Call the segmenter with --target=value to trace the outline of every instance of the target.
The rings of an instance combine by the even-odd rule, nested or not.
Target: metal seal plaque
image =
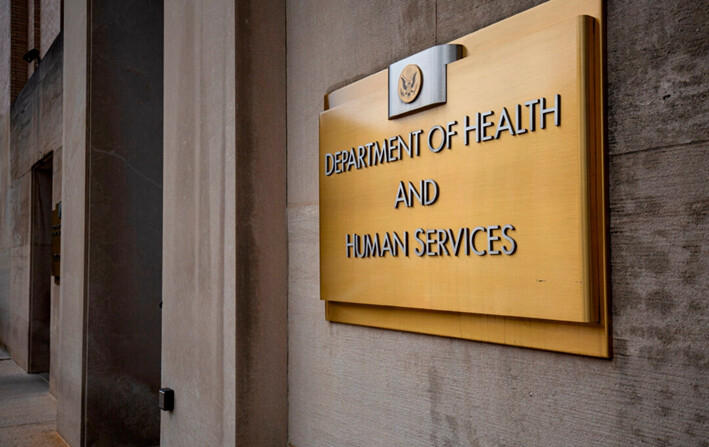
[[[447,64],[462,58],[463,46],[456,44],[442,44],[430,48],[399,61],[389,66],[388,75],[389,100],[388,111],[388,119],[394,119],[425,108],[446,103],[447,95]]]
[[[399,85],[398,92],[400,100],[407,104],[413,102],[418,96],[420,92],[422,83],[422,73],[419,67],[414,64],[410,64],[403,69],[399,77]]]

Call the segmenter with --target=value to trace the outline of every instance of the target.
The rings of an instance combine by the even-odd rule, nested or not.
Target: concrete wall
[[[8,112],[5,132],[1,135],[8,140],[5,155],[7,164],[3,163],[4,198],[3,235],[0,241],[0,273],[0,343],[5,345],[15,361],[24,369],[28,369],[30,293],[30,267],[31,173],[32,167],[47,155],[61,149],[62,91],[62,71],[63,43],[60,37],[48,52],[45,59],[29,80]],[[61,180],[61,170],[54,172],[54,180]]]
[[[610,215],[613,360],[603,360],[473,342],[327,323],[319,296],[318,237],[318,121],[324,93],[382,69],[398,59],[474,31],[539,3],[535,0],[517,2],[428,0],[404,2],[342,1],[289,2],[287,7],[289,302],[289,441],[294,447],[343,445],[364,446],[526,445],[702,445],[709,437],[709,388],[705,377],[709,361],[709,312],[706,292],[709,285],[709,220],[706,212],[709,194],[709,80],[707,8],[690,1],[607,2],[607,83],[608,147],[610,154]]]

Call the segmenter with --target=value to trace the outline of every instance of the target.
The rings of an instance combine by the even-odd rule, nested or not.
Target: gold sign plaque
[[[388,87],[386,70],[329,94],[320,121],[320,206],[321,298],[325,300],[328,320],[601,356],[609,356],[606,278],[604,160],[602,118],[601,2],[552,1],[453,42],[464,46],[464,58],[447,64],[447,103],[388,120]],[[426,73],[409,64],[399,76],[399,100],[413,102]]]

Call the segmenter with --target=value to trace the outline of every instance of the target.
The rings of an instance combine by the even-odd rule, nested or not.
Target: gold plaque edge
[[[325,307],[327,320],[333,322],[455,338],[550,351],[605,358],[610,358],[610,348],[608,342],[608,326],[603,324],[594,325],[482,315],[412,309],[334,302],[327,301]]]

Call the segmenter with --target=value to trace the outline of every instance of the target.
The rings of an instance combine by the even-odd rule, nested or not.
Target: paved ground
[[[56,432],[56,401],[48,392],[48,384],[45,378],[40,375],[27,374],[13,361],[7,355],[4,351],[0,350],[0,447],[68,447]]]

